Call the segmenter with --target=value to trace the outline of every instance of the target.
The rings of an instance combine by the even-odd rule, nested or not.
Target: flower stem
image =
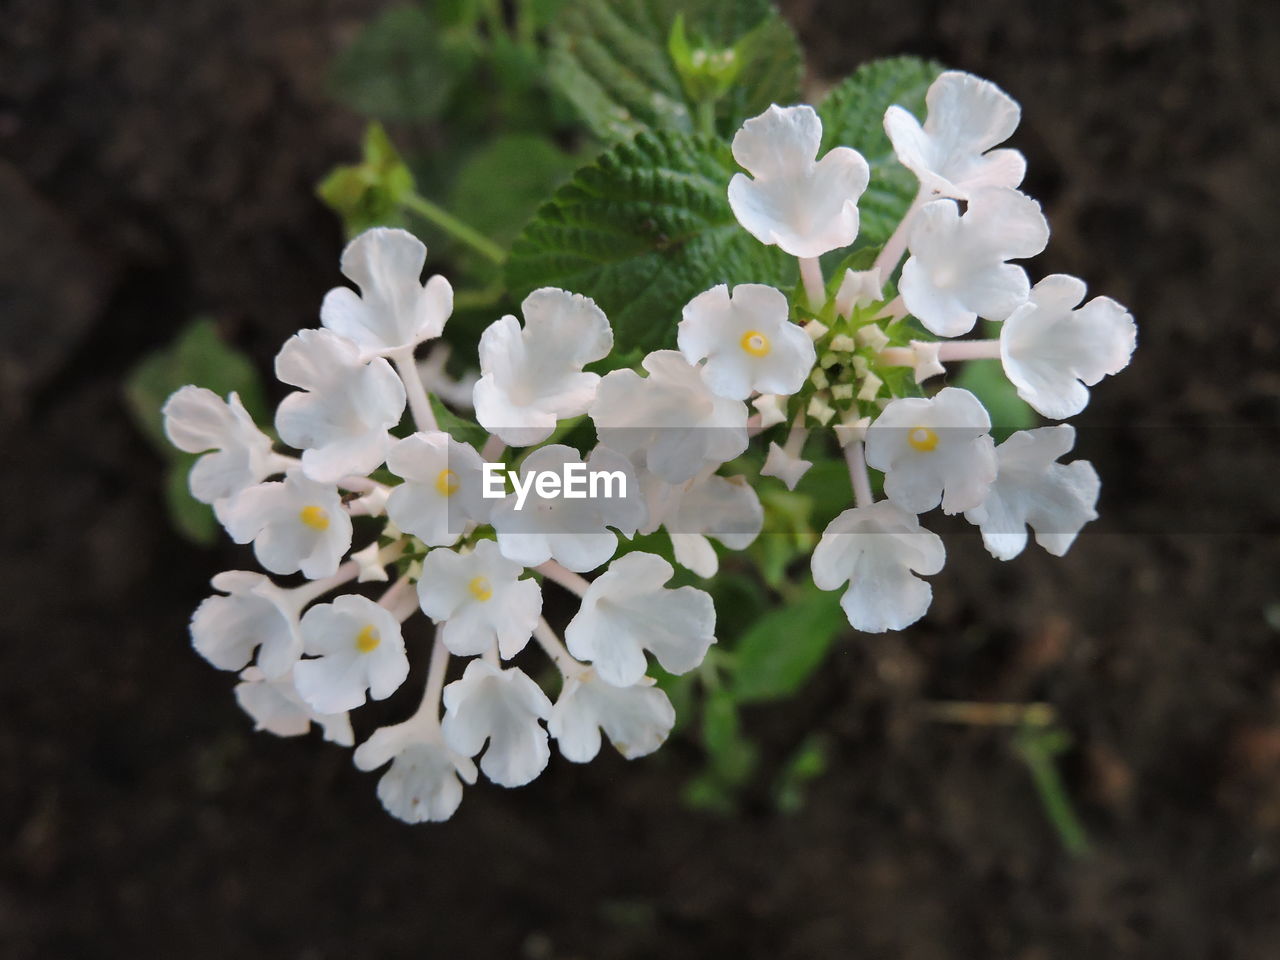
[[[590,586],[590,582],[578,574],[569,570],[555,560],[549,560],[533,569],[581,598]]]
[[[506,257],[505,251],[496,243],[440,206],[416,193],[411,192],[401,200],[406,207],[497,265],[504,264]]]
[[[938,360],[943,361],[957,361],[979,359],[1000,359],[1000,341],[993,340],[976,340],[946,341],[939,344]]]
[[[873,269],[878,269],[881,280],[886,282],[896,269],[906,248],[910,226],[916,212],[925,203],[925,190],[922,184],[912,203],[877,257]]]
[[[391,354],[390,357],[404,383],[409,404],[417,429],[426,432],[438,430],[438,425],[420,376],[413,355],[412,348],[406,347]]]
[[[585,665],[573,658],[545,619],[540,617],[538,622],[533,631],[533,636],[560,671],[562,675],[566,680],[583,669]]]
[[[819,259],[815,258],[798,258],[802,280],[810,307],[815,313],[821,310],[826,301],[825,284]]]
[[[439,712],[441,696],[450,658],[450,653],[441,640],[438,628],[434,638],[423,698],[415,716],[421,716],[434,727],[439,727]]]
[[[849,471],[855,499],[855,505],[860,508],[873,504],[873,499],[862,441],[854,440],[844,447],[844,452]]]

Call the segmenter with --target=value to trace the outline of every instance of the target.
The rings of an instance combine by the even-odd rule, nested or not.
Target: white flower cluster
[[[992,555],[1009,560],[1025,547],[1029,525],[1044,549],[1061,556],[1095,511],[1099,480],[1089,462],[1058,463],[1074,444],[1073,427],[1060,425],[1015,433],[997,447],[988,412],[974,394],[949,386],[928,397],[917,386],[952,361],[997,357],[1021,396],[1043,415],[1059,420],[1083,409],[1091,385],[1126,366],[1136,338],[1130,314],[1108,298],[1085,299],[1082,281],[1055,274],[1032,287],[1017,260],[1043,251],[1049,229],[1037,203],[1018,191],[1025,168],[1019,152],[996,148],[1018,125],[1018,105],[987,81],[952,71],[931,85],[925,124],[896,106],[884,122],[899,160],[920,179],[919,195],[872,264],[826,285],[818,257],[856,242],[869,166],[856,150],[838,146],[819,159],[822,125],[812,107],[773,107],[742,125],[732,151],[745,170],[728,185],[729,204],[747,232],[799,258],[805,304],[766,284],[719,285],[692,297],[677,327],[675,350],[656,350],[634,369],[588,372],[614,348],[611,323],[591,298],[543,288],[485,330],[478,345],[480,374],[470,391],[448,382],[438,346],[420,367],[414,350],[442,333],[453,307],[452,288],[440,275],[421,282],[427,249],[403,230],[373,229],[354,239],[343,253],[342,271],[361,291],[338,287],[324,298],[320,329],[301,330],[279,351],[275,373],[295,388],[276,409],[275,432],[298,456],[277,452],[232,393],[226,400],[194,385],[180,388],[164,407],[166,431],[175,446],[199,456],[190,487],[270,574],[306,578],[291,587],[246,570],[220,573],[190,624],[195,649],[218,668],[241,672],[236,698],[260,728],[288,737],[318,724],[334,743],[354,744],[349,710],[396,693],[411,672],[403,624],[418,610],[437,626],[420,707],[401,723],[375,730],[354,752],[359,769],[383,767],[377,794],[388,811],[409,822],[448,819],[479,770],[508,788],[534,780],[549,762],[549,737],[575,763],[596,757],[604,735],[629,759],[657,750],[674,724],[673,705],[647,674],[648,654],[673,675],[696,669],[716,639],[712,597],[693,586],[669,587],[675,568],[657,554],[620,549],[620,539],[666,530],[675,562],[704,578],[719,569],[713,538],[729,549],[745,549],[762,530],[762,504],[745,478],[718,473],[758,433],[788,423],[785,443],[770,443],[763,471],[793,488],[811,464],[801,457],[812,426],[831,427],[849,465],[856,504],[831,521],[812,555],[816,586],[839,590],[850,624],[867,632],[903,628],[924,614],[945,556],[942,541],[918,519],[935,506],[977,524]],[[423,372],[437,396],[470,403],[487,440],[477,448],[440,429]],[[589,469],[619,478],[619,493],[575,497],[544,478]],[[513,660],[533,638],[563,678],[555,701]],[[551,581],[579,600],[562,642],[542,615],[544,581]],[[564,442],[567,419],[590,418],[598,443],[585,454]],[[1003,322],[999,341],[951,340],[971,331],[978,317]],[[336,590],[373,581],[391,582],[378,599]],[[512,492],[490,497],[491,467],[500,460]],[[869,467],[883,474],[883,499],[875,500]],[[469,658],[456,679],[446,684],[454,657]]]
[[[795,424],[784,448],[773,443],[764,471],[793,486],[810,464],[800,458],[807,421],[833,426],[849,463],[856,504],[830,522],[812,556],[812,574],[819,589],[846,589],[841,602],[853,627],[872,632],[903,628],[923,616],[931,600],[931,586],[919,578],[940,572],[946,555],[941,539],[921,526],[918,515],[938,507],[978,525],[989,552],[1007,561],[1025,549],[1028,525],[1048,552],[1063,555],[1083,525],[1094,518],[1100,480],[1088,461],[1058,462],[1074,445],[1074,428],[1063,424],[1016,432],[997,447],[988,410],[970,391],[947,386],[931,396],[903,396],[888,387],[895,366],[913,368],[915,385],[945,371],[944,362],[996,358],[1021,397],[1043,416],[1060,421],[1084,409],[1089,387],[1126,366],[1137,341],[1134,320],[1120,304],[1103,296],[1084,302],[1085,284],[1072,276],[1050,275],[1032,287],[1024,269],[1008,261],[1036,256],[1046,248],[1050,230],[1037,202],[1019,191],[1026,163],[1017,150],[995,149],[1013,133],[1020,119],[1020,107],[994,84],[965,73],[945,72],[930,86],[924,124],[899,105],[888,108],[883,123],[899,161],[920,180],[916,199],[869,269],[847,269],[834,296],[829,298],[816,257],[854,242],[859,226],[856,202],[868,182],[865,162],[855,151],[839,146],[818,160],[822,123],[811,107],[772,108],[744,124],[733,142],[734,157],[752,175],[737,174],[729,186],[729,201],[741,225],[754,236],[799,258],[811,318],[805,328],[817,343],[818,366],[802,372],[809,385],[790,412]],[[738,331],[716,315],[717,333],[686,341],[708,359],[706,374],[741,397],[749,378],[712,370],[719,355],[704,341],[728,341]],[[951,339],[970,333],[979,317],[1003,323],[998,341],[913,339],[911,329]],[[750,385],[764,393],[796,393],[793,369],[786,383],[758,376]],[[755,402],[772,423],[789,417],[782,404],[767,397]],[[874,500],[868,466],[882,472],[884,500]],[[739,364],[762,363],[744,337]],[[771,331],[781,355],[798,358],[791,343]],[[751,304],[765,300],[761,289],[747,284],[733,293],[751,289]],[[896,276],[897,297],[885,297],[884,286]]]
[[[604,734],[627,759],[646,755],[660,747],[676,720],[672,704],[647,674],[649,652],[668,673],[696,669],[715,640],[715,612],[710,595],[691,586],[669,587],[675,568],[656,554],[634,551],[617,556],[620,537],[667,528],[677,561],[704,577],[718,569],[709,537],[742,549],[759,534],[764,512],[749,485],[715,472],[747,447],[747,385],[735,385],[739,398],[720,397],[681,352],[661,351],[646,358],[647,379],[625,369],[601,377],[583,368],[611,352],[613,336],[606,315],[588,298],[549,288],[534,291],[522,304],[523,324],[511,315],[493,322],[479,341],[480,376],[473,389],[475,416],[491,435],[482,452],[441,430],[413,351],[441,333],[452,310],[452,288],[440,275],[421,283],[426,247],[404,230],[374,229],[354,239],[342,255],[342,272],[361,289],[336,288],[323,300],[320,329],[303,330],[287,341],[275,361],[278,379],[297,388],[276,409],[275,433],[301,456],[278,453],[233,394],[225,400],[195,385],[179,389],[164,406],[166,434],[181,450],[201,454],[189,477],[192,491],[270,574],[307,578],[293,587],[248,570],[220,573],[191,621],[192,644],[214,667],[241,672],[235,696],[259,727],[283,736],[300,735],[317,723],[331,742],[354,744],[349,711],[400,690],[411,670],[403,623],[419,610],[437,626],[421,704],[408,720],[377,730],[354,751],[359,769],[387,768],[377,793],[391,814],[411,822],[448,819],[479,769],[493,782],[513,788],[536,778],[549,761],[549,737],[575,763],[596,757]],[[759,304],[742,287],[734,301],[708,307],[720,324],[734,324],[738,314],[812,365],[813,343],[787,320],[787,300],[767,287]],[[571,499],[533,479],[576,465],[607,471],[623,479],[615,494]],[[555,703],[522,668],[511,663],[533,637],[563,678]],[[561,641],[542,616],[544,579],[557,583],[581,602]],[[485,497],[485,463],[507,456],[507,443],[525,448],[506,498]],[[551,440],[559,422],[589,414],[602,442],[586,455]],[[376,601],[354,592],[328,596],[354,582],[389,581],[395,579]],[[759,368],[773,390],[786,385],[773,362]],[[458,678],[446,685],[451,657],[470,658]],[[407,404],[414,430],[396,438]],[[446,389],[440,366],[424,365]],[[590,582],[580,574],[604,569]]]

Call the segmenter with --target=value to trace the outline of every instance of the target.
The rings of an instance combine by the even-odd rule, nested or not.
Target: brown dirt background
[[[237,562],[235,551],[194,552],[169,532],[158,504],[158,461],[130,427],[120,404],[120,377],[194,312],[211,312],[264,367],[289,331],[314,322],[320,296],[337,281],[338,226],[311,196],[317,177],[355,152],[361,121],[331,102],[322,81],[325,63],[381,4],[375,0],[205,0],[189,3],[5,0],[0,6],[0,528],[0,951],[7,958],[188,957],[766,958],[1271,958],[1280,939],[1280,677],[1278,554],[1277,175],[1280,164],[1280,26],[1275,5],[1262,2],[818,2],[787,4],[819,76],[836,77],[870,56],[914,51],[995,79],[1024,104],[1018,136],[1055,233],[1035,272],[1071,271],[1130,306],[1140,321],[1140,348],[1129,371],[1095,391],[1079,444],[1104,475],[1102,519],[1062,562],[1036,551],[999,566],[972,537],[953,537],[931,615],[903,636],[849,637],[800,699],[748,715],[770,771],[813,726],[833,734],[834,762],[800,815],[781,816],[758,787],[735,818],[690,812],[677,796],[700,757],[682,742],[631,766],[612,755],[582,769],[559,760],[529,789],[474,788],[448,826],[408,828],[381,813],[371,778],[326,744],[252,736],[221,675],[189,651],[185,622],[213,573]],[[1063,767],[1097,851],[1081,862],[1063,854],[1005,737],[991,730],[922,724],[918,704],[934,698],[1051,700],[1078,741]]]

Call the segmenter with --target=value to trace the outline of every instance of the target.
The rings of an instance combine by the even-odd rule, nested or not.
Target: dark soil
[[[1280,502],[1276,481],[1280,386],[1276,211],[1280,209],[1280,35],[1274,5],[1260,2],[793,2],[788,6],[820,76],[836,77],[870,56],[915,51],[995,79],[1024,103],[1018,139],[1055,233],[1036,270],[1073,272],[1134,309],[1142,337],[1132,368],[1096,390],[1079,441],[1104,478],[1101,520],[1061,562],[1037,551],[1000,566],[970,536],[953,538],[931,615],[902,636],[850,636],[799,700],[749,714],[768,771],[814,726],[832,734],[833,762],[798,815],[776,813],[762,780],[734,818],[690,812],[678,794],[701,760],[687,742],[631,765],[612,755],[583,768],[559,760],[529,789],[477,787],[449,825],[410,828],[387,817],[348,754],[318,741],[253,736],[222,675],[189,651],[185,622],[214,572],[240,562],[235,551],[198,552],[174,537],[159,502],[159,462],[129,424],[119,398],[123,373],[196,312],[209,313],[264,366],[288,332],[314,321],[320,297],[336,280],[339,227],[312,197],[317,177],[355,152],[362,121],[333,104],[322,82],[327,59],[380,4],[371,0],[207,0],[197,3],[8,0],[0,29],[0,441],[4,488],[0,674],[0,954],[8,958],[169,957],[881,958],[1274,958],[1280,939]],[[1076,740],[1062,767],[1095,851],[1079,861],[1064,854],[1005,732],[922,722],[920,704],[937,699],[1051,701]]]

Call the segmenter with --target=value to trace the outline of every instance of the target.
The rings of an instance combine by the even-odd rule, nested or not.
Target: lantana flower
[[[649,517],[639,533],[651,533],[660,528],[667,529],[676,562],[705,579],[714,576],[718,569],[718,557],[708,538],[715,539],[731,550],[744,550],[755,540],[763,526],[763,508],[755,491],[743,476],[726,477],[705,472],[684,484],[672,485],[651,474],[641,476]]]
[[[650,754],[659,748],[666,739],[675,722],[676,714],[668,696],[647,677],[632,686],[620,687],[604,681],[589,667],[568,677],[551,713],[548,729],[565,758],[576,763],[590,762],[598,753],[601,745],[601,729],[625,759],[633,759]]]
[[[308,733],[313,723],[320,727],[325,740],[347,748],[354,744],[354,736],[348,713],[344,711],[333,713],[319,713],[309,706],[297,693],[292,674],[288,673],[278,679],[269,679],[258,667],[250,666],[242,671],[233,693],[238,704],[253,721],[256,730],[263,730],[281,737],[301,736]]]
[[[524,648],[541,613],[543,593],[534,579],[518,579],[525,569],[520,564],[504,557],[494,540],[482,540],[468,554],[446,550],[432,550],[425,559],[417,588],[422,610],[441,626],[440,638],[451,653],[461,656],[479,655],[496,646],[502,658],[509,660]]]
[[[1011,149],[991,149],[1011,137],[1020,120],[1020,105],[993,83],[964,72],[946,70],[935,79],[926,94],[927,117],[923,127],[913,115],[899,105],[890,106],[884,115],[884,126],[900,162],[918,176],[925,196],[969,199],[971,192],[986,186],[1017,188],[1025,174],[1025,159],[1019,151]]]
[[[907,310],[937,336],[956,337],[971,331],[978,316],[991,320],[1002,321],[1027,298],[1030,284],[1024,269],[1005,261],[1036,256],[1046,247],[1050,230],[1037,202],[1014,190],[997,187],[984,187],[973,190],[963,216],[953,200],[937,200],[924,204],[914,216],[907,240],[911,256],[903,266],[898,287]]]
[[[283,575],[300,571],[308,578],[315,579],[332,575],[352,543],[352,524],[335,486],[310,480],[298,468],[287,471],[285,480],[262,483],[243,492],[224,510],[223,523],[234,541],[241,544],[252,542],[257,560],[270,572]]]
[[[816,111],[808,105],[781,108],[773,104],[762,114],[746,121],[732,140],[734,159],[752,175],[736,174],[729,183],[728,201],[740,225],[763,243],[778,246],[787,253],[800,258],[813,258],[853,243],[859,228],[858,200],[869,183],[869,167],[860,153],[849,147],[835,147],[818,160],[823,125]]]
[[[445,743],[459,755],[473,757],[485,750],[479,767],[491,781],[505,787],[520,787],[538,777],[549,760],[548,734],[539,721],[550,719],[552,706],[540,687],[518,668],[502,669],[478,658],[470,661],[462,677],[446,686],[443,693],[445,712],[442,727]]]
[[[283,442],[302,451],[302,470],[313,480],[333,483],[348,475],[364,476],[382,464],[393,440],[388,431],[399,423],[407,401],[403,383],[386,360],[378,357],[366,364],[355,343],[326,330],[303,330],[286,342],[276,359],[276,376],[283,382],[303,389],[284,398],[276,412],[276,428]]]
[[[999,467],[997,478],[981,505],[965,512],[966,519],[980,527],[984,544],[993,556],[1001,560],[1009,560],[1021,553],[1028,541],[1027,526],[1035,531],[1037,543],[1054,556],[1064,556],[1084,524],[1097,518],[1096,505],[1100,489],[1100,478],[1091,463],[1079,460],[1066,464],[1055,462],[1073,448],[1076,430],[1068,425],[1056,425],[1016,432],[996,448]]]
[[[257,650],[257,665],[268,679],[277,679],[289,673],[302,654],[302,639],[298,630],[297,615],[287,593],[260,573],[233,570],[217,574],[212,580],[212,587],[225,593],[206,598],[193,614],[190,628],[194,648],[214,666],[224,670],[238,670],[249,664]]]
[[[526,322],[522,329],[515,316],[505,316],[491,324],[480,337],[479,350],[481,376],[474,389],[475,417],[485,428],[506,443],[519,447],[541,442],[551,435],[558,420],[583,414],[594,397],[599,375],[582,371],[585,364],[605,357],[612,348],[613,336],[607,317],[592,299],[555,288],[542,288],[527,295],[520,308]]]
[[[271,441],[256,425],[234,391],[225,402],[209,389],[189,385],[181,388],[169,397],[163,408],[164,428],[167,437],[174,446],[187,453],[202,454],[189,474],[189,487],[193,496],[202,503],[213,504],[230,499],[249,487],[259,483],[275,472]]]
[[[320,314],[322,325],[357,345],[365,358],[413,349],[420,342],[440,336],[453,308],[453,290],[447,279],[435,274],[424,284],[420,280],[427,254],[426,245],[403,229],[375,228],[361,233],[346,246],[341,257],[341,272],[361,289],[359,295],[345,287],[333,288],[324,298]]]
[[[1045,277],[1032,288],[1029,298],[1008,317],[1000,331],[1000,353],[1005,372],[1017,389],[1018,395],[1047,418],[1063,419],[1081,412],[1089,401],[1089,388],[1106,376],[1116,374],[1128,364],[1136,343],[1136,324],[1126,309],[1110,297],[1096,297],[1079,307],[1086,294],[1085,282],[1069,275],[1056,274]]]
[[[580,608],[565,630],[565,641],[572,656],[591,662],[602,681],[625,688],[640,682],[647,669],[645,650],[651,651],[665,670],[676,675],[688,672],[700,663],[715,640],[715,609],[709,594],[691,586],[669,589],[664,586],[674,573],[673,567],[659,556],[636,551],[614,561],[605,573],[593,580],[583,596]]]
[[[866,463],[885,473],[884,494],[904,510],[920,514],[941,504],[945,513],[954,514],[980,505],[996,475],[996,461],[989,412],[970,391],[947,386],[932,398],[902,398],[891,401],[866,432]]]
[[[603,378],[589,412],[602,443],[635,461],[669,483],[684,483],[708,465],[719,465],[739,455],[747,448],[747,408],[743,402],[714,394],[699,373],[678,351],[662,350],[649,353],[641,363],[650,376],[642,377],[630,369],[612,371]]]
[[[362,596],[351,594],[340,596],[330,603],[318,604],[307,610],[300,623],[305,652],[316,659],[303,659],[294,668],[295,683],[299,694],[312,708],[324,714],[357,708],[366,702],[366,691],[375,701],[387,698],[405,681],[409,668],[399,621],[388,609]]]
[[[610,491],[601,486],[595,495],[576,500],[541,494],[532,481],[539,474],[554,473],[564,477],[566,464],[584,464],[576,449],[555,443],[536,450],[523,460],[519,473],[527,488],[526,498],[520,509],[518,494],[512,493],[494,507],[491,516],[501,554],[529,568],[553,559],[575,572],[589,572],[607,561],[617,549],[617,536],[611,527],[631,538],[645,519],[645,508],[633,466],[626,458],[605,446],[597,446],[585,461],[586,473],[612,474]]]
[[[387,514],[399,530],[419,537],[427,546],[448,546],[454,544],[469,523],[487,522],[490,504],[482,496],[482,460],[473,447],[455,440],[441,430],[428,433],[419,432],[396,442],[387,454],[387,469],[406,480],[392,489],[386,503]]]
[[[424,723],[420,716],[402,723],[380,728],[355,750],[353,759],[357,768],[363,771],[375,770],[390,762],[390,766],[378,782],[377,795],[384,808],[395,817],[407,823],[441,822],[449,819],[460,805],[463,792],[462,783],[475,784],[477,777],[476,766],[470,758],[457,754],[445,745],[437,723]]]
[[[921,527],[918,517],[887,500],[845,510],[828,525],[812,555],[812,574],[815,585],[821,590],[835,590],[849,582],[840,602],[853,628],[872,633],[903,629],[923,616],[932,600],[931,586],[915,575],[929,576],[941,571],[946,551],[939,536]]]
[[[731,293],[727,284],[719,284],[693,298],[683,309],[683,318],[678,327],[678,347],[690,364],[706,361],[699,370],[703,379],[716,395],[744,401],[754,392],[789,395],[799,391],[817,359],[812,339],[790,319],[787,297],[771,286],[747,283],[735,286]]]

